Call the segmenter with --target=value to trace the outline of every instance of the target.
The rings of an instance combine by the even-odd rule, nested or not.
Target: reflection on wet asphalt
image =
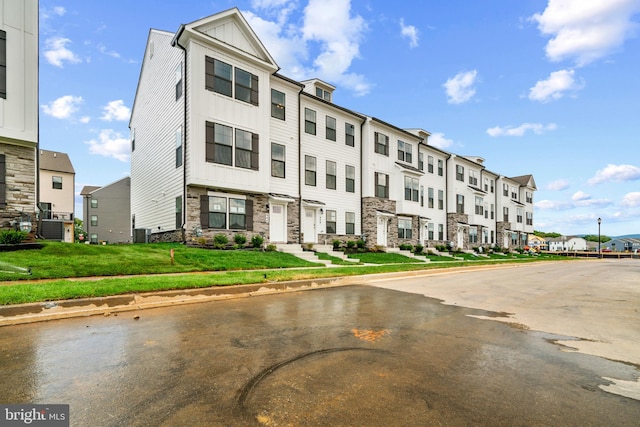
[[[551,341],[565,339],[472,318],[467,315],[492,316],[487,312],[443,305],[436,300],[390,290],[360,286],[351,286],[120,314],[0,328],[0,403],[70,403],[72,425],[167,425],[366,425],[370,426],[425,425],[636,425],[640,415],[640,402],[601,391],[604,377],[636,379],[636,367],[581,354],[564,352]]]

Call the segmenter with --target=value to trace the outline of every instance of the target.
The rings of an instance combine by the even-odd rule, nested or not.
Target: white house
[[[297,82],[278,73],[279,67],[238,10],[233,8],[179,27],[177,33],[150,30],[131,117],[131,225],[150,241],[167,240],[193,242],[225,233],[231,241],[235,234],[262,235],[267,243],[323,243],[363,239],[368,246],[393,247],[403,243],[433,245],[454,239],[460,248],[492,244],[501,237],[496,214],[498,174],[486,171],[479,158],[462,158],[429,145],[429,133],[421,128],[405,129],[333,103],[336,87],[318,78]],[[536,188],[515,178],[510,181],[520,194]],[[458,215],[456,197],[460,193],[468,203]],[[456,164],[467,168],[460,182],[456,181]],[[519,229],[508,222],[501,229]]]

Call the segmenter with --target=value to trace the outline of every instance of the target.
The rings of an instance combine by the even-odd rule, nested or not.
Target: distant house
[[[603,243],[602,242],[601,248],[602,250],[606,249],[615,252],[636,252],[640,251],[640,239],[636,238],[616,238]]]
[[[38,109],[38,0],[0,1],[0,228],[20,227],[27,231],[34,230],[37,199],[37,189]]]
[[[533,234],[529,234],[528,236],[527,245],[532,248],[535,248],[541,250],[548,250],[548,246],[549,246],[545,238],[537,236]]]
[[[131,235],[130,210],[130,178],[127,177],[102,187],[92,186],[84,186],[81,192],[83,199],[83,228],[88,237],[88,241],[92,243],[106,242],[111,243],[128,243],[132,242]]]
[[[69,157],[66,153],[44,150],[39,150],[39,157],[39,226],[39,234],[48,239],[69,242],[74,242],[74,209],[75,171]]]
[[[588,250],[587,242],[584,238],[580,237],[572,236],[560,236],[562,237],[552,238],[548,239],[549,251],[584,251]]]

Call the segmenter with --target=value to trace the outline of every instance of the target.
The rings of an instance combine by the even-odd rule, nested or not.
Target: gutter
[[[298,175],[298,183],[299,205],[299,210],[298,217],[299,215],[298,236],[298,243],[302,245],[304,243],[302,238],[303,232],[303,215],[302,192],[302,182],[303,178],[302,171],[303,166],[302,161],[301,138],[302,132],[301,133],[302,117],[303,111],[301,108],[301,100],[302,94],[304,90],[304,86],[299,90],[298,97],[298,157],[298,164],[299,168]]]
[[[188,89],[187,81],[188,75],[187,52],[186,48],[179,43],[179,39],[185,30],[184,24],[181,24],[172,41],[171,46],[180,48],[183,52],[184,74],[183,80],[184,92],[183,123],[182,141],[183,147],[183,162],[182,166],[183,170],[183,178],[182,211],[182,222],[181,226],[183,243],[186,243],[186,232],[187,198],[186,184],[187,158],[187,136],[188,132],[187,121],[187,109]]]

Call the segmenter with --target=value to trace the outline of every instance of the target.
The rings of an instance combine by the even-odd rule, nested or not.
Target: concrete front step
[[[314,252],[310,251],[304,251],[302,245],[294,244],[276,244],[276,249],[280,252],[288,253],[302,259],[306,260],[310,262],[323,264],[327,266],[332,264],[331,261],[318,259]]]
[[[344,261],[357,263],[360,261],[357,259],[348,257],[346,254],[340,251],[334,251],[332,245],[313,245],[313,249],[319,252],[325,253],[333,257],[339,258]]]
[[[417,261],[424,262],[430,262],[430,258],[429,260],[426,256],[418,255],[417,255],[410,251],[406,250],[402,250],[394,247],[395,248],[386,248],[386,252],[389,253],[396,253],[407,257],[410,258],[416,259]]]

